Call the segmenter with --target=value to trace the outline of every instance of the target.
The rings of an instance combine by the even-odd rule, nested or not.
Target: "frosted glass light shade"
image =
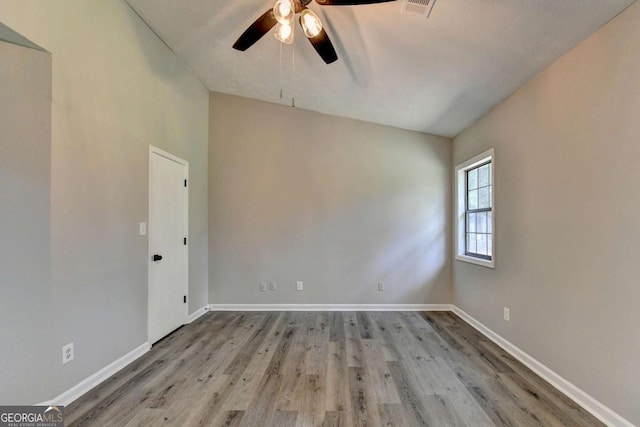
[[[273,8],[274,16],[280,24],[287,24],[291,25],[295,14],[295,7],[293,4],[292,0],[277,0]]]
[[[278,23],[276,26],[274,35],[276,39],[284,43],[289,44],[293,44],[294,35],[293,26],[289,24]]]
[[[301,14],[300,21],[305,34],[308,38],[312,38],[317,36],[322,30],[322,24],[318,16],[312,11],[308,9],[304,9]]]

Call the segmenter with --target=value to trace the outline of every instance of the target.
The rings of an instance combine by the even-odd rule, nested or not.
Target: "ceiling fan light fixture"
[[[274,6],[273,10],[274,16],[280,24],[287,24],[291,25],[295,14],[295,7],[292,0],[277,0]]]
[[[320,34],[323,28],[322,23],[317,15],[312,11],[308,9],[304,9],[301,14],[300,19],[300,23],[307,38],[313,38]]]
[[[274,35],[276,39],[284,43],[289,44],[293,44],[294,35],[293,26],[288,23],[278,23],[276,26]]]

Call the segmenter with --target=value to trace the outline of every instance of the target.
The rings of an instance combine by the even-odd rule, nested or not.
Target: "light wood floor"
[[[211,312],[154,345],[150,352],[66,408],[67,422],[72,425],[158,426],[162,425],[271,426],[520,426],[582,426],[601,425],[598,421],[453,314],[449,313],[315,312]]]

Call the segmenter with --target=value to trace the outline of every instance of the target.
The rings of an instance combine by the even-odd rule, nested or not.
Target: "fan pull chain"
[[[295,70],[295,45],[293,45],[292,48],[292,91],[295,95],[295,79],[296,75]],[[292,107],[295,108],[295,96],[293,96],[292,99]]]
[[[280,98],[282,101],[283,97],[283,60],[282,62],[283,56],[283,44],[284,43],[280,42],[280,68],[279,72],[280,84],[281,88],[280,89]]]

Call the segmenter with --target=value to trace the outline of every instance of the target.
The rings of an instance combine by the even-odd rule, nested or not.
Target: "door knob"
[[[162,256],[158,254],[154,254],[152,259],[153,259],[154,262],[162,260]]]

